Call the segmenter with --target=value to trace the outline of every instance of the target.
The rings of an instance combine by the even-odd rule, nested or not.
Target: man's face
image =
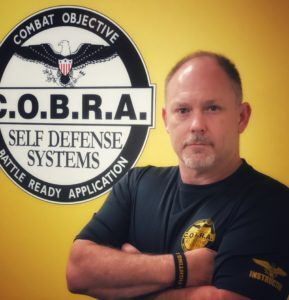
[[[167,130],[170,135],[172,144],[175,151],[179,158],[180,167],[198,170],[209,170],[214,167],[220,167],[225,163],[232,162],[239,159],[239,135],[246,127],[249,117],[249,108],[248,104],[239,104],[231,81],[215,60],[209,57],[199,57],[191,60],[183,65],[174,75],[168,83],[167,88],[167,97],[165,109],[163,111],[163,116]]]

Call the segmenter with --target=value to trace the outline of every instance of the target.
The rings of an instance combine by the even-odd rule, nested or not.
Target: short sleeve
[[[130,219],[130,210],[132,198],[131,192],[130,175],[131,171],[129,174],[125,175],[119,182],[115,184],[113,188],[101,209],[96,213],[95,213],[90,221],[75,238],[80,239],[90,240],[96,243],[118,248],[127,241],[128,230]]]
[[[213,285],[218,288],[232,291],[256,300],[272,299],[277,300],[286,300],[289,293],[289,199],[288,188],[274,189],[263,188],[262,193],[252,191],[242,201],[237,213],[232,219],[224,236],[220,245],[216,258]]]

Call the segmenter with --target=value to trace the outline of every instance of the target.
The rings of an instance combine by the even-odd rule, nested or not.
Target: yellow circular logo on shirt
[[[196,249],[204,247],[210,242],[214,242],[216,234],[215,235],[215,230],[213,221],[210,219],[202,219],[197,221],[187,229],[183,235],[182,240],[182,247],[183,251],[187,251]]]

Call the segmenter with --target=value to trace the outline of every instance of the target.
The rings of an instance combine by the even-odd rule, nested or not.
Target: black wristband
[[[174,288],[178,288],[177,289],[185,287],[187,282],[187,262],[184,253],[179,252],[173,254],[175,266],[175,279]]]

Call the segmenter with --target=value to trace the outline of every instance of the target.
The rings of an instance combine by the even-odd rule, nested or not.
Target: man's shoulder
[[[146,195],[153,193],[154,194],[161,192],[168,187],[171,189],[175,188],[175,187],[178,182],[179,172],[178,167],[175,166],[171,167],[157,167],[149,165],[144,167],[137,167],[133,168],[114,186],[114,190],[120,189],[130,191],[131,195],[139,194]]]
[[[166,181],[170,178],[174,177],[174,178],[178,176],[178,167],[174,166],[166,167],[159,167],[148,165],[149,166],[140,167],[136,167],[130,170],[129,174],[128,175],[130,179],[134,181],[138,181],[142,180],[155,182],[158,183],[162,181]]]
[[[266,193],[267,192],[277,192],[284,193],[288,195],[289,195],[289,189],[286,185],[274,178],[268,175],[256,170],[251,167],[252,173],[252,183],[256,188],[257,189]]]
[[[261,204],[264,206],[268,205],[268,207],[272,207],[277,206],[281,207],[282,205],[287,211],[289,208],[289,188],[284,184],[270,176],[254,169],[250,165],[248,168],[250,169],[247,183],[245,188],[244,186],[244,191],[247,196],[248,204],[255,205],[256,203]]]

